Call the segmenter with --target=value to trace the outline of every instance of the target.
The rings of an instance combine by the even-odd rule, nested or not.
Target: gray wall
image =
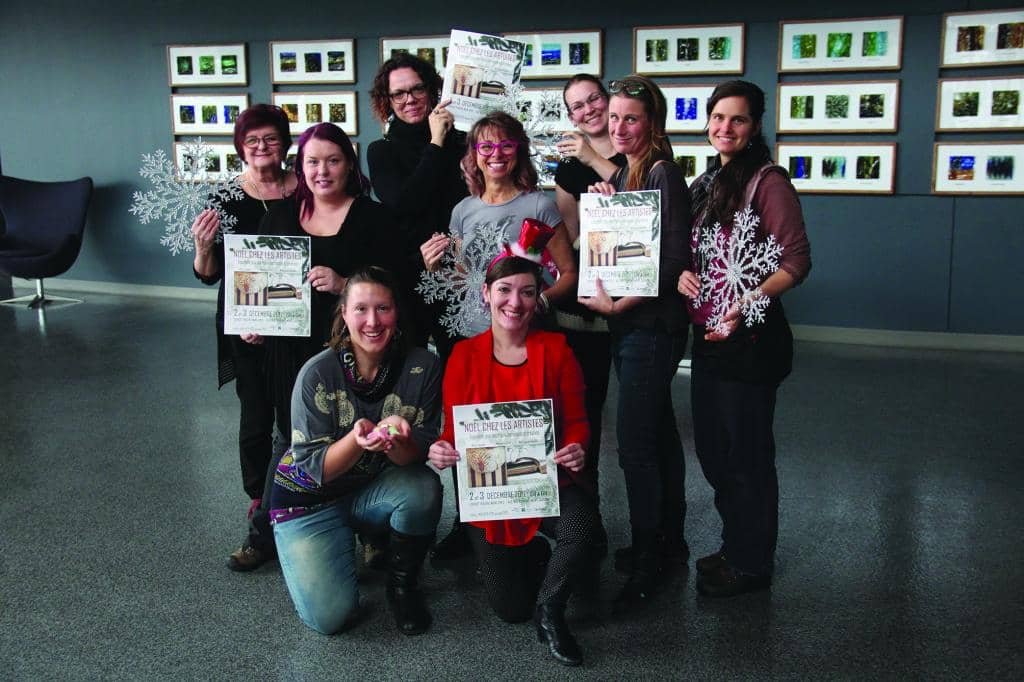
[[[188,256],[173,257],[158,243],[161,225],[141,225],[128,212],[133,189],[146,189],[137,174],[141,153],[171,146],[165,47],[166,43],[247,42],[249,65],[250,101],[270,101],[271,93],[267,47],[269,40],[356,37],[360,143],[363,150],[380,132],[369,111],[367,92],[378,63],[379,36],[446,33],[453,25],[486,32],[595,28],[605,29],[605,76],[611,77],[631,71],[632,26],[743,21],[747,26],[745,77],[760,84],[770,96],[765,128],[772,138],[775,84],[781,80],[901,78],[900,131],[897,135],[827,136],[828,140],[898,141],[896,196],[805,195],[802,199],[813,250],[814,268],[807,283],[785,297],[791,318],[796,323],[902,330],[1024,334],[1024,289],[1018,282],[1024,248],[1024,198],[930,196],[932,142],[938,140],[1014,139],[1014,134],[936,134],[933,129],[937,77],[941,75],[999,75],[1022,72],[1015,67],[939,71],[941,12],[1019,6],[1019,0],[987,3],[909,1],[840,3],[800,2],[679,3],[639,1],[598,6],[584,19],[569,17],[569,6],[540,2],[486,3],[455,0],[435,3],[285,3],[254,0],[248,3],[4,0],[0,5],[0,154],[6,175],[44,180],[92,175],[98,188],[81,258],[67,276],[74,279],[195,287]],[[778,19],[864,17],[905,14],[903,71],[836,75],[776,75]],[[712,79],[670,77],[662,82],[708,81]],[[786,135],[785,141],[822,139],[818,136]]]

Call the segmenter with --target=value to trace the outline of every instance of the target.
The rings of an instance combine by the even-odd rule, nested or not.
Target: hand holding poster
[[[225,334],[257,333],[266,336],[309,336],[311,323],[311,289],[306,277],[310,268],[310,238],[225,234],[224,238],[225,260],[225,289],[224,324]]]
[[[525,49],[525,43],[496,36],[453,30],[451,34],[441,96],[441,100],[452,99],[447,108],[454,116],[454,125],[459,130],[468,131],[472,124],[492,110],[499,109],[502,98],[512,86],[519,82]]]
[[[553,404],[550,399],[514,402],[488,403],[453,407],[455,446],[461,456],[457,464],[460,521],[464,522],[556,516],[560,514],[557,466],[554,461],[555,446]]]
[[[660,189],[631,192],[621,192],[608,196],[595,193],[582,194],[580,198],[580,265],[578,291],[580,296],[592,296],[596,294],[595,279],[600,276],[605,291],[611,296],[657,296],[660,258],[661,199]]]

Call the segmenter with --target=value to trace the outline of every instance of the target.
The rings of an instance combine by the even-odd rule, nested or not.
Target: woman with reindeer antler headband
[[[445,413],[443,434],[429,449],[428,458],[439,470],[453,465],[464,455],[472,466],[476,448],[460,454],[454,447],[453,406],[458,405],[550,398],[553,402],[556,438],[554,460],[558,468],[560,516],[553,517],[466,523],[483,575],[488,601],[498,617],[508,622],[520,622],[533,617],[539,639],[560,664],[574,666],[583,662],[580,648],[565,622],[565,607],[581,576],[598,565],[594,545],[600,529],[593,478],[584,471],[589,429],[583,401],[584,389],[581,370],[563,336],[531,328],[540,305],[542,280],[538,254],[553,231],[526,224],[523,238],[493,260],[486,275],[482,293],[492,316],[489,330],[456,344],[446,369],[442,393]],[[555,541],[554,549],[539,533]]]

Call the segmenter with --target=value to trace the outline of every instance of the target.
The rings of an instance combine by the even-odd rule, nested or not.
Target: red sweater
[[[589,440],[589,428],[584,405],[584,384],[581,370],[562,334],[532,330],[527,337],[527,362],[521,369],[522,379],[500,390],[495,389],[491,374],[494,365],[492,332],[488,330],[456,345],[448,361],[443,384],[444,428],[440,438],[454,444],[454,435],[452,406],[457,405],[548,398],[552,399],[556,424],[556,450],[570,443],[587,444]],[[542,520],[537,518],[472,523],[485,529],[487,540],[493,544],[521,545],[533,538]],[[593,482],[582,477],[582,473],[575,473],[559,467],[559,473],[568,475],[571,482],[593,491]]]

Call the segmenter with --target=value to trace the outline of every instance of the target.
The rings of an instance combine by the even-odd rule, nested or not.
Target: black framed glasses
[[[408,89],[389,92],[389,97],[393,102],[401,104],[406,102],[411,97],[415,99],[419,99],[425,96],[427,92],[427,87],[421,83]]]
[[[268,147],[275,147],[281,145],[281,137],[275,134],[271,134],[263,137],[251,136],[244,138],[243,143],[244,146],[250,148],[257,148],[261,142]]]
[[[601,92],[595,91],[583,101],[576,101],[567,106],[570,112],[575,113],[580,111],[587,105],[593,105],[602,100],[604,96]]]
[[[474,149],[482,156],[489,157],[500,150],[502,156],[514,154],[518,148],[520,143],[515,140],[510,140],[506,139],[496,143],[488,141],[479,142],[474,145]]]
[[[637,97],[644,93],[647,89],[643,83],[637,81],[625,80],[614,80],[609,83],[608,88],[609,93],[613,95],[624,93],[629,96],[633,97]]]

